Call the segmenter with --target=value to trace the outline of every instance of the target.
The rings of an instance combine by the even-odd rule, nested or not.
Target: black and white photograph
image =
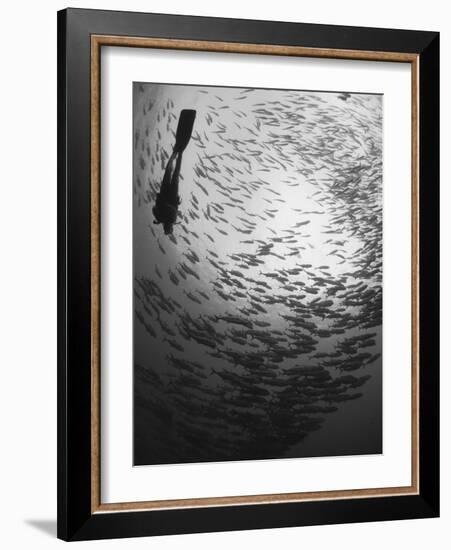
[[[382,253],[383,95],[348,92],[242,88],[133,82],[134,431],[134,465],[145,465],[376,454],[382,453]]]

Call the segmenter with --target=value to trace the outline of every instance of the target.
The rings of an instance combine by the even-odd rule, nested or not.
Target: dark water
[[[370,95],[143,84],[134,84],[134,363],[134,461],[135,465],[313,456],[381,453],[382,445],[382,97]],[[170,238],[153,221],[152,208],[171,152],[180,111],[186,108],[198,111],[191,140],[183,157],[180,186],[181,216]]]

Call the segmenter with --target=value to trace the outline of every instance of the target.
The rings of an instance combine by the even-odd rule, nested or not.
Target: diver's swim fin
[[[174,147],[174,151],[179,152],[183,152],[188,144],[192,133],[194,122],[196,115],[196,111],[192,110],[184,109],[180,113],[176,135],[176,142]]]

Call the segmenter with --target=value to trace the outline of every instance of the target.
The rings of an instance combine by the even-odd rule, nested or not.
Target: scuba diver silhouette
[[[179,178],[183,153],[187,146],[190,140],[196,114],[196,110],[188,110],[186,109],[181,111],[179,118],[176,135],[176,141],[171,155],[167,163],[162,183],[161,182],[160,191],[157,195],[155,205],[152,210],[155,219],[154,224],[163,224],[165,234],[172,234],[173,226],[176,222],[178,213],[178,208],[181,202],[178,192],[179,188]]]

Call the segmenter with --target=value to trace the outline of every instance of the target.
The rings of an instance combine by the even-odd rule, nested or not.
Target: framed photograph
[[[438,208],[439,192],[439,34],[431,32],[69,9],[58,12],[58,198],[59,204],[58,537],[75,540],[433,517],[439,514]]]

